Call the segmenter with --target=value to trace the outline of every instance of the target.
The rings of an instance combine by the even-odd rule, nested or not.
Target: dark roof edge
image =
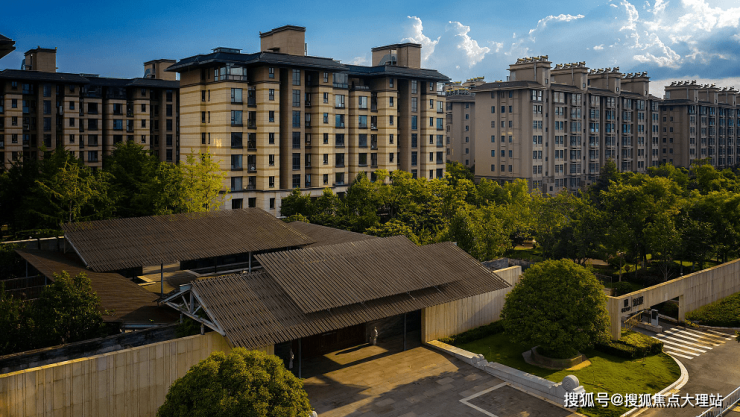
[[[390,49],[401,47],[412,47],[421,48],[422,46],[423,45],[416,43],[409,42],[405,43],[393,44],[376,47],[371,48],[372,53],[373,52],[381,50]]]
[[[26,51],[24,55],[33,52],[47,52],[56,53],[58,49],[54,48],[41,48],[39,45],[39,47]]]
[[[264,33],[260,32],[260,38],[273,35],[273,34],[278,33],[284,31],[291,30],[303,32],[306,32],[306,28],[301,26],[291,25],[285,25],[280,27],[276,28]]]

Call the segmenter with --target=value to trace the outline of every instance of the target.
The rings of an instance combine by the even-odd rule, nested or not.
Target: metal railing
[[[720,407],[714,407],[707,410],[697,417],[719,417],[724,415],[734,407],[740,400],[740,386],[731,393],[723,398]]]

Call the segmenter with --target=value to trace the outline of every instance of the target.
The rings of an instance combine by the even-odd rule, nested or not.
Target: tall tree
[[[75,342],[101,336],[103,331],[103,321],[99,297],[92,289],[90,281],[84,272],[72,277],[65,270],[61,274],[54,274],[54,282],[45,288],[39,298],[35,303],[33,311],[33,318],[36,328],[36,344],[41,347]]]
[[[226,196],[223,192],[223,182],[226,177],[227,172],[221,169],[218,163],[210,153],[207,151],[196,154],[192,153],[187,156],[186,162],[179,165],[182,170],[182,175],[183,181],[182,186],[183,192],[182,204],[187,212],[201,212],[218,210],[224,203]]]
[[[160,214],[156,208],[150,192],[154,190],[172,198],[166,187],[159,187],[153,183],[161,182],[160,171],[160,164],[165,164],[152,155],[140,145],[132,141],[127,141],[116,144],[111,155],[104,159],[104,168],[111,176],[110,180],[112,191],[119,197],[117,207],[117,215],[124,217],[136,217]],[[177,187],[177,183],[168,183],[168,187]]]
[[[681,235],[675,224],[674,220],[675,214],[666,212],[657,215],[651,223],[647,225],[645,232],[649,251],[653,259],[657,259],[660,263],[659,268],[663,277],[663,282],[669,279],[671,271],[671,264],[676,254],[679,253],[681,242]]]

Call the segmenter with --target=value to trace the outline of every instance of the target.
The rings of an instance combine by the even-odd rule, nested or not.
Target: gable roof
[[[487,275],[491,272],[451,242],[422,247],[416,245],[403,235],[387,238],[367,240],[288,251],[268,253],[257,255],[257,259],[270,275],[285,291],[304,313],[312,313],[446,284],[459,279],[463,276]]]
[[[263,210],[255,208],[207,212],[70,223],[63,225],[65,236],[87,267],[98,272],[117,270],[229,255],[306,246],[314,241]]]
[[[311,313],[304,312],[274,277],[269,269],[258,273],[233,275],[202,279],[192,282],[190,290],[201,303],[205,313],[233,345],[248,348],[255,348],[297,339],[371,321],[406,313],[476,295],[505,289],[511,286],[500,277],[483,267],[471,257],[462,251],[450,250],[454,246],[448,242],[420,247],[418,252],[433,257],[447,257],[449,262],[465,265],[456,271],[452,282],[443,285],[405,292],[385,297]],[[421,261],[417,257],[398,254],[398,259],[415,265]],[[310,263],[306,268],[319,270],[322,266]],[[347,282],[340,285],[346,288],[353,284]],[[352,272],[348,270],[344,276],[349,277]],[[353,246],[349,243],[342,246]]]

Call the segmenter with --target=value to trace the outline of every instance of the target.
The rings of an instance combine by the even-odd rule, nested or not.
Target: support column
[[[607,307],[609,312],[610,320],[610,331],[612,340],[619,340],[621,336],[621,315],[620,311],[622,303],[622,299],[610,298],[608,300]]]
[[[218,273],[217,272],[218,262],[218,257],[215,257],[214,260],[214,274]]]
[[[164,293],[163,292],[163,280],[164,282],[163,273],[163,263],[162,261],[160,268],[160,277],[161,289],[161,293],[160,293],[163,298]]]
[[[249,261],[248,262],[248,272],[252,273],[252,257],[251,252],[248,252]]]
[[[299,337],[298,342],[298,378],[302,378],[302,353],[301,344],[301,340]]]
[[[407,315],[408,314],[404,313],[403,322],[403,351],[406,351],[407,347]]]

